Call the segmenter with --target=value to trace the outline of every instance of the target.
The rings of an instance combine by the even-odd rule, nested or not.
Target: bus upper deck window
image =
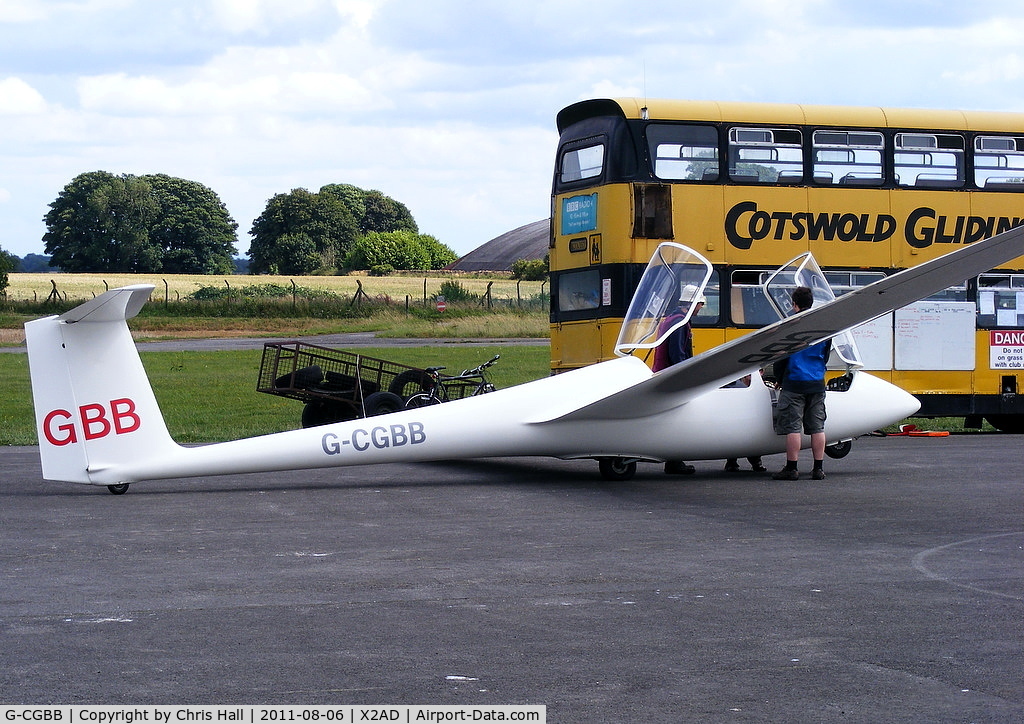
[[[974,143],[974,181],[976,186],[987,190],[1010,191],[1024,191],[1024,137],[996,136],[977,136]]]
[[[963,136],[955,134],[919,133],[896,133],[894,159],[897,184],[904,187],[930,188],[946,188],[962,186],[965,178],[964,155],[965,144]]]
[[[799,183],[804,177],[801,133],[798,129],[733,127],[729,131],[729,176],[732,181],[744,183]]]
[[[834,130],[818,130],[813,133],[813,173],[815,182],[820,185],[840,185],[877,186],[883,183],[883,156],[884,144],[882,134],[877,132]]]
[[[980,275],[977,280],[977,323],[980,328],[1016,328],[1024,326],[1024,275],[1009,273],[999,274],[989,273]]]
[[[564,183],[599,177],[603,169],[605,151],[603,143],[570,149],[564,152],[560,167],[560,181]]]
[[[651,123],[646,129],[649,157],[653,166],[653,174],[660,179],[713,182],[718,180],[720,173],[719,166],[718,133],[714,127],[704,126],[656,123]]]

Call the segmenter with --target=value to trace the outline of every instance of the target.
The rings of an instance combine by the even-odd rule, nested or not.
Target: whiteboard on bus
[[[976,305],[972,302],[934,302],[922,301],[895,311],[894,333],[895,339],[895,370],[973,370],[975,366]]]
[[[890,313],[855,327],[852,331],[864,365],[863,369],[870,371],[891,370],[893,363],[893,314]]]

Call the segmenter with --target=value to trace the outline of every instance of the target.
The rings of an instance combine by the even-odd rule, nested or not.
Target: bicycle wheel
[[[413,409],[438,404],[440,404],[440,400],[437,397],[430,393],[420,393],[411,396],[405,401],[405,409]]]

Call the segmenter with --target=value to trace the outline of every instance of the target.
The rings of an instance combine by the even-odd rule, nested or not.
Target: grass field
[[[400,303],[408,296],[414,301],[432,300],[438,293],[443,281],[455,280],[472,294],[483,295],[490,283],[492,298],[503,300],[529,299],[547,288],[544,282],[521,282],[505,277],[482,277],[459,273],[428,272],[424,275],[396,275],[377,277],[356,274],[345,276],[252,276],[244,275],[222,276],[200,275],[122,274],[37,274],[15,273],[9,275],[8,298],[12,300],[45,300],[52,291],[51,279],[60,293],[70,299],[88,299],[109,289],[134,284],[151,284],[155,285],[152,301],[173,301],[186,296],[205,286],[230,287],[236,289],[255,284],[276,284],[287,287],[296,286],[353,296],[361,283],[364,292],[371,297],[384,295]]]
[[[287,277],[247,276],[217,277],[190,275],[119,275],[73,274],[64,275],[11,274],[7,310],[0,309],[0,345],[19,345],[24,339],[22,324],[31,319],[55,312],[44,302],[50,293],[50,278],[56,282],[59,293],[70,301],[89,299],[109,288],[146,283],[157,285],[149,303],[130,324],[136,340],[196,337],[262,336],[290,336],[373,331],[387,337],[544,338],[550,334],[544,283],[461,275],[453,278],[475,299],[449,304],[445,312],[436,311],[435,297],[447,276],[394,276],[388,277],[342,276]],[[301,288],[324,290],[344,297],[316,306],[299,304],[296,312],[288,300],[255,310],[243,303],[220,302],[196,312],[196,305],[176,306],[176,302],[203,286],[222,285],[235,291],[250,285],[275,284],[289,288],[293,280]],[[359,283],[372,302],[354,311],[351,301]],[[488,306],[481,301],[489,285],[492,304]]]

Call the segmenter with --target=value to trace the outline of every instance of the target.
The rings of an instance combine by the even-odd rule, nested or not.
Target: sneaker
[[[812,472],[812,480],[823,480],[826,476],[822,468],[815,468]]]
[[[767,468],[763,464],[760,458],[756,458],[750,459],[748,457],[748,461],[751,466],[751,470],[754,472],[762,473],[767,471]]]
[[[773,474],[772,477],[775,480],[799,480],[799,474],[797,469],[787,468],[783,468],[783,469]]]
[[[665,474],[692,474],[695,472],[695,468],[691,465],[686,464],[684,461],[679,461],[671,460],[666,462],[665,467]]]
[[[724,470],[725,472],[734,473],[740,470],[739,466],[737,462],[733,460],[728,460],[725,465]]]

